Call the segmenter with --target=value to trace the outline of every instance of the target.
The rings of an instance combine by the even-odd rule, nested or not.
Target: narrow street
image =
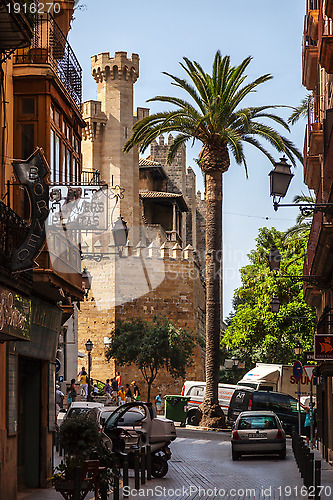
[[[242,500],[272,500],[289,498],[294,499],[307,497],[301,489],[303,484],[293,457],[290,438],[288,439],[286,460],[280,460],[276,457],[246,457],[237,462],[232,462],[231,455],[230,434],[188,430],[177,428],[178,439],[171,445],[173,455],[169,464],[169,471],[166,477],[160,480],[154,479],[149,484],[142,487],[145,492],[145,496],[134,491],[130,498],[143,497],[153,500],[163,498],[169,500],[184,499],[214,498]]]
[[[280,460],[276,457],[246,457],[237,462],[233,462],[231,458],[230,433],[221,432],[212,432],[177,428],[177,440],[171,444],[172,457],[169,463],[169,471],[166,477],[161,479],[153,479],[136,491],[134,487],[133,471],[130,471],[130,494],[128,498],[146,498],[150,500],[195,500],[204,498],[227,500],[279,500],[308,498],[291,450],[291,439],[287,438],[287,456],[285,460]],[[62,496],[53,489],[24,492],[19,493],[19,500],[60,500]],[[321,500],[330,499],[333,495],[333,482],[329,481],[321,494]],[[91,492],[86,499],[90,500],[95,497]],[[56,454],[54,463],[59,463],[59,458]],[[330,479],[333,474],[328,471]],[[326,471],[322,471],[324,479]],[[120,498],[124,498],[121,491]],[[114,498],[110,495],[109,500]]]

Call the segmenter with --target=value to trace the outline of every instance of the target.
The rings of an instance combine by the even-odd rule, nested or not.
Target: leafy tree
[[[235,291],[235,297],[238,302],[237,308],[229,326],[226,331],[221,343],[224,357],[230,357],[230,353],[237,355],[239,359],[245,361],[248,369],[257,362],[280,363],[290,363],[295,360],[294,347],[300,340],[305,351],[313,350],[313,339],[315,320],[315,311],[306,304],[303,298],[303,289],[302,282],[294,280],[291,276],[303,276],[303,257],[306,251],[307,239],[294,237],[285,238],[283,234],[275,229],[260,228],[256,242],[256,248],[248,255],[250,263],[240,270],[242,286]],[[273,275],[269,268],[268,261],[269,248],[275,243],[281,254],[281,277]],[[270,303],[273,297],[278,297],[281,303],[279,313],[272,313],[270,309]]]
[[[252,82],[245,84],[246,76],[245,72],[252,58],[248,57],[238,66],[230,66],[230,56],[222,57],[218,50],[214,60],[211,76],[197,62],[184,58],[184,63],[179,63],[191,82],[167,73],[175,86],[186,92],[189,101],[170,96],[157,96],[149,100],[163,102],[176,106],[176,110],[157,113],[142,119],[134,125],[131,137],[124,147],[125,153],[140,143],[140,151],[144,152],[147,148],[161,133],[178,132],[169,150],[167,159],[170,164],[180,147],[187,142],[201,141],[202,148],[198,159],[198,163],[205,177],[206,195],[206,255],[210,257],[206,259],[206,389],[204,401],[201,407],[203,425],[218,427],[223,427],[225,423],[224,415],[218,403],[219,358],[221,299],[220,289],[221,285],[222,213],[222,174],[228,170],[230,163],[230,153],[238,165],[242,163],[247,173],[247,166],[243,146],[244,142],[257,148],[274,164],[274,159],[260,141],[264,139],[278,151],[285,153],[294,165],[297,157],[301,162],[301,155],[289,139],[282,136],[272,127],[266,123],[272,121],[289,130],[287,123],[271,110],[279,106],[267,105],[256,107],[241,107],[242,101],[260,85],[270,80],[272,76],[268,74],[259,77]]]
[[[135,363],[140,370],[148,386],[148,393],[147,400],[150,401],[151,387],[160,369],[165,368],[174,378],[185,377],[186,370],[192,363],[192,356],[197,340],[193,333],[175,326],[165,317],[159,317],[155,316],[151,323],[139,318],[129,322],[121,322],[117,323],[116,327],[110,338],[111,342],[107,351],[106,356],[108,360],[115,359],[120,366]]]

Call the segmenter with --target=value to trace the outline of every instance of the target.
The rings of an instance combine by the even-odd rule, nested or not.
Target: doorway
[[[17,439],[18,445],[17,466],[18,488],[38,488],[40,484],[40,419],[41,403],[40,399],[41,387],[41,364],[39,360],[21,357],[19,357],[18,370],[18,418]]]

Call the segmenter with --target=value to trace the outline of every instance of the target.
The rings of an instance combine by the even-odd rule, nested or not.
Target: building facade
[[[94,342],[92,372],[93,379],[103,380],[114,376],[116,366],[107,364],[105,358],[105,345],[116,321],[142,317],[148,320],[157,314],[166,315],[180,326],[186,326],[204,337],[205,327],[204,249],[205,245],[205,203],[200,193],[196,194],[195,174],[191,168],[186,169],[186,153],[185,146],[180,150],[172,164],[168,166],[166,159],[169,146],[173,139],[172,134],[166,139],[162,136],[151,145],[150,156],[140,159],[136,147],[129,154],[122,153],[135,121],[149,115],[149,109],[139,108],[133,114],[133,87],[139,76],[139,55],[133,54],[129,58],[125,52],[116,52],[113,58],[107,52],[91,58],[92,75],[97,85],[97,100],[83,103],[83,116],[87,124],[83,134],[82,148],[84,168],[109,186],[110,200],[110,215],[108,231],[97,234],[92,232],[83,238],[81,246],[84,264],[92,275],[92,288],[79,313],[79,349],[83,352],[85,343],[89,338]],[[165,393],[180,392],[181,381],[175,382],[164,372],[156,382],[156,388]],[[201,351],[198,347],[195,357],[195,365],[186,376],[201,381],[204,377],[204,365]],[[115,230],[120,219],[126,222],[128,233],[127,244],[119,251],[114,236]],[[122,367],[123,382],[130,382],[134,379],[143,383],[136,367]]]
[[[303,42],[303,84],[309,92],[308,121],[305,134],[304,151],[304,182],[314,191],[317,207],[313,217],[303,274],[315,278],[312,285],[304,284],[304,296],[307,303],[317,309],[317,334],[315,338],[315,355],[317,362],[318,383],[317,388],[318,436],[323,457],[328,461],[333,461],[333,399],[332,395],[333,367],[333,343],[332,339],[333,329],[332,315],[333,307],[333,294],[332,290],[333,266],[332,254],[333,250],[333,233],[332,212],[327,204],[333,203],[333,92],[333,0],[307,0]]]
[[[55,397],[56,355],[61,327],[73,314],[73,303],[83,299],[80,255],[74,233],[67,237],[46,227],[50,185],[79,183],[81,178],[81,130],[84,125],[79,106],[81,99],[81,68],[67,40],[67,36],[74,8],[74,0],[60,0],[61,8],[58,12],[43,13],[40,7],[38,16],[30,7],[34,2],[18,2],[14,11],[14,2],[0,1],[1,96],[0,103],[2,136],[0,144],[1,162],[0,285],[1,303],[0,347],[0,499],[15,500],[19,489],[48,487],[53,465],[53,437],[55,429]],[[17,14],[18,3],[22,8]]]

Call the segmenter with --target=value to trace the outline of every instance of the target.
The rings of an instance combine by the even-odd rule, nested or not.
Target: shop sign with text
[[[107,229],[108,215],[108,189],[107,185],[102,186],[98,185],[91,185],[73,186],[59,185],[50,187],[49,200],[49,209],[48,226],[51,228],[83,230],[84,231],[104,231]]]
[[[0,341],[30,340],[30,315],[31,303],[30,299],[24,297],[12,291],[0,286]]]

